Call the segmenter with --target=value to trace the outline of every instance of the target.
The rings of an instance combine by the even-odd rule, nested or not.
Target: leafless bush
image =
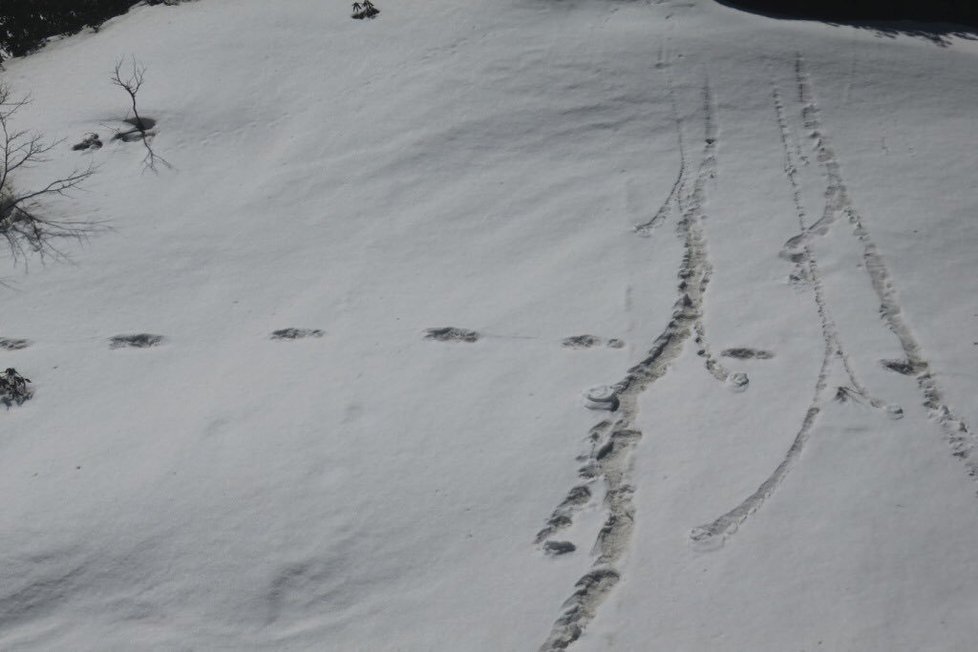
[[[146,169],[156,172],[159,163],[168,168],[172,167],[165,159],[157,154],[150,144],[155,133],[152,129],[156,122],[140,116],[137,104],[137,95],[145,80],[146,68],[132,56],[128,70],[124,70],[125,59],[119,59],[110,78],[114,85],[119,87],[130,97],[132,117],[128,121],[134,128],[130,130],[116,133],[115,139],[129,140],[135,135],[145,146],[147,153],[143,162]]]
[[[25,257],[29,253],[35,253],[42,257],[64,258],[65,254],[55,244],[62,238],[83,238],[97,226],[93,222],[52,217],[45,208],[46,200],[65,195],[77,188],[95,172],[93,166],[76,169],[66,175],[53,180],[43,187],[31,189],[20,189],[14,185],[12,177],[18,172],[48,161],[47,154],[61,142],[46,143],[38,132],[12,129],[11,117],[29,103],[29,98],[12,99],[8,86],[0,84],[0,236],[6,239],[15,260]]]
[[[123,89],[130,97],[134,119],[132,123],[141,133],[145,134],[146,128],[144,123],[138,112],[137,103],[137,94],[144,82],[146,68],[137,62],[134,56],[131,60],[131,68],[124,78],[122,71],[124,60],[120,59],[116,64],[111,79],[113,84]]]

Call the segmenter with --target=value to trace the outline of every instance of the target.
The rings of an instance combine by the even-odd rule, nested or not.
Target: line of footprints
[[[9,408],[12,403],[21,404],[33,396],[29,380],[20,375],[12,366],[5,373],[10,376],[11,382],[0,384],[0,402]],[[131,333],[112,336],[107,341],[110,349],[132,348],[141,349],[156,347],[166,343],[166,336],[149,333]],[[464,328],[447,326],[426,329],[424,338],[440,342],[475,343],[483,337],[482,333]],[[562,347],[569,349],[589,349],[602,346],[612,349],[622,349],[626,343],[618,338],[605,339],[591,334],[583,334],[564,338],[561,342]],[[591,409],[615,411],[618,407],[614,388],[601,386],[587,390],[585,405]],[[325,332],[320,329],[290,327],[273,331],[269,336],[270,340],[285,341],[324,337]],[[720,355],[743,359],[751,358],[766,359],[773,357],[772,353],[760,350],[739,348],[723,351]],[[0,351],[16,351],[28,348],[32,343],[29,339],[0,337]]]

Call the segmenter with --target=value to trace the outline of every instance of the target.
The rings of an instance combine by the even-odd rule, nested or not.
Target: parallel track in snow
[[[915,376],[922,399],[922,403],[939,423],[954,456],[962,459],[969,475],[978,481],[978,463],[973,459],[976,442],[963,420],[947,405],[929,362],[925,357],[919,344],[905,320],[889,270],[861,215],[854,206],[837,157],[832,147],[821,118],[821,113],[815,98],[814,88],[803,57],[797,54],[795,72],[804,123],[816,144],[817,158],[823,170],[828,188],[826,214],[831,210],[833,216],[846,216],[852,227],[852,234],[862,246],[864,266],[879,301],[879,313],[884,323],[896,337],[905,355],[905,363]],[[815,231],[805,236],[809,238],[819,233]]]
[[[644,435],[638,426],[638,397],[665,374],[692,337],[708,372],[720,382],[741,389],[747,385],[746,375],[730,373],[709,348],[703,318],[706,291],[713,271],[708,255],[705,231],[707,184],[717,173],[718,134],[716,108],[708,82],[703,86],[703,148],[698,167],[692,178],[674,92],[670,91],[681,159],[676,179],[665,199],[650,219],[634,227],[637,234],[647,236],[674,211],[679,215],[677,228],[685,249],[678,275],[677,297],[670,320],[645,355],[613,386],[621,404],[615,418],[599,422],[589,433],[591,449],[578,473],[581,480],[555,509],[534,541],[557,550],[566,543],[554,540],[558,533],[571,525],[577,512],[594,499],[594,484],[603,482],[605,519],[592,548],[595,558],[589,570],[577,581],[539,652],[563,651],[578,640],[604,600],[622,578],[619,565],[630,544],[635,519],[634,486],[631,475],[632,455]],[[904,319],[885,262],[853,204],[837,158],[825,132],[811,79],[799,54],[794,68],[802,124],[813,140],[815,159],[825,180],[825,205],[819,218],[811,223],[802,199],[801,166],[810,164],[792,133],[784,99],[778,86],[772,82],[772,102],[784,158],[784,174],[800,232],[786,242],[780,256],[795,265],[793,277],[810,287],[824,345],[812,396],[784,458],[756,490],[733,508],[689,533],[694,545],[704,550],[719,547],[779,488],[804,451],[818,417],[831,400],[860,402],[894,418],[902,416],[901,410],[872,395],[859,380],[831,311],[812,240],[827,233],[840,218],[847,219],[861,247],[866,270],[879,301],[882,322],[896,335],[907,359],[890,367],[914,373],[924,404],[939,422],[955,456],[963,459],[969,474],[978,479],[978,464],[971,458],[976,445],[965,424],[947,407],[929,364]]]
[[[839,366],[848,385],[837,389],[837,396],[859,398],[878,408],[886,408],[885,403],[870,396],[856,378],[847,353],[840,339],[837,327],[830,313],[817,260],[811,247],[804,243],[800,249],[787,249],[781,254],[796,265],[795,278],[804,278],[811,288],[818,315],[824,346],[819,370],[815,380],[813,396],[806,410],[790,447],[781,462],[753,493],[732,509],[710,523],[694,528],[689,535],[697,546],[707,549],[721,545],[725,539],[734,533],[743,521],[760,508],[780,485],[804,449],[818,415],[824,407],[829,381],[833,366]],[[784,174],[790,188],[793,203],[801,233],[808,232],[808,215],[802,201],[802,189],[798,177],[799,163],[779,88],[774,84],[772,94],[784,157]]]
[[[879,313],[884,323],[897,338],[907,359],[889,363],[890,368],[915,375],[923,404],[940,424],[954,455],[964,461],[968,474],[978,480],[978,463],[972,459],[975,442],[966,425],[945,403],[930,366],[904,319],[887,267],[861,216],[854,206],[841,172],[841,167],[827,135],[803,57],[796,56],[795,75],[803,125],[813,140],[817,160],[825,179],[825,206],[819,219],[810,225],[802,201],[802,188],[798,177],[799,163],[808,164],[795,153],[802,151],[793,140],[780,90],[773,84],[772,96],[784,155],[784,170],[801,232],[786,242],[781,256],[796,264],[795,277],[805,280],[812,289],[824,342],[824,351],[812,398],[788,451],[780,463],[753,493],[732,509],[711,522],[692,529],[690,536],[694,543],[706,549],[718,547],[752,514],[757,511],[781,484],[803,451],[817,417],[829,398],[830,378],[841,378],[845,384],[835,387],[836,400],[856,400],[888,413],[892,417],[902,416],[902,410],[872,396],[857,378],[831,313],[811,240],[828,233],[831,226],[844,216],[851,225],[853,235],[861,245],[864,265],[880,304]],[[833,366],[839,369],[833,377]]]

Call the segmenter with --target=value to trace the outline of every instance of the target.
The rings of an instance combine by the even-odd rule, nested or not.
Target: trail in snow
[[[676,178],[667,195],[657,210],[649,220],[633,227],[635,232],[644,237],[649,236],[654,229],[665,221],[672,210],[678,203],[678,198],[685,183],[687,172],[687,160],[683,133],[681,127],[677,104],[674,91],[669,93],[672,116],[676,125],[677,145],[680,161]],[[656,65],[664,65],[663,56],[660,52],[660,62]]]
[[[845,384],[836,384],[834,398],[840,401],[857,400],[885,412],[892,418],[902,418],[902,409],[872,396],[857,378],[828,305],[817,260],[810,243],[812,238],[826,234],[840,216],[846,216],[853,227],[853,234],[863,246],[863,258],[874,289],[880,301],[880,313],[885,323],[897,337],[906,356],[906,361],[882,361],[885,366],[904,375],[915,374],[925,405],[938,420],[951,446],[954,455],[963,459],[971,476],[978,476],[978,465],[971,457],[975,444],[965,424],[945,404],[927,361],[923,358],[918,344],[904,321],[885,263],[850,198],[837,157],[831,147],[822,122],[811,79],[800,54],[796,57],[795,74],[803,123],[815,143],[816,158],[825,176],[826,184],[824,209],[820,218],[810,226],[802,199],[802,189],[798,176],[799,163],[809,164],[796,155],[800,150],[791,135],[780,90],[774,85],[772,95],[784,156],[784,169],[801,232],[786,243],[781,255],[797,265],[793,278],[806,282],[812,289],[824,342],[824,351],[812,399],[791,445],[781,462],[757,490],[732,509],[711,522],[693,529],[689,535],[694,543],[705,549],[719,547],[753,513],[758,510],[781,484],[805,447],[818,414],[824,407],[832,378],[841,378]],[[838,374],[832,375],[833,367],[839,367]]]
[[[179,10],[139,7],[100,30],[51,43],[36,56],[9,61],[4,77],[37,99],[22,123],[66,142],[49,164],[22,177],[25,187],[90,156],[102,164],[87,193],[51,208],[117,226],[75,254],[77,265],[34,269],[5,294],[0,355],[37,382],[37,399],[1,412],[6,527],[0,649],[179,648],[553,650],[738,649],[937,647],[968,650],[975,573],[968,574],[978,506],[952,452],[974,473],[978,452],[946,400],[974,427],[965,398],[976,383],[968,363],[978,352],[966,275],[975,204],[964,173],[969,147],[954,137],[973,124],[975,43],[937,48],[905,38],[881,40],[866,30],[737,14],[712,2],[588,3],[382,5],[385,19],[364,22],[296,0],[235,2],[185,3]],[[124,52],[136,52],[154,74],[146,109],[166,126],[151,143],[176,169],[141,175],[145,146],[105,137],[122,98],[107,97],[105,73]],[[617,400],[614,411],[562,413],[589,375]],[[88,153],[70,149],[89,129],[101,132],[105,147]],[[852,216],[845,205],[863,184],[876,186]],[[908,421],[890,424],[888,409],[898,393]],[[242,68],[239,43],[267,54]],[[864,218],[875,240],[849,234]],[[734,250],[766,243],[760,259]],[[708,556],[696,550],[726,541],[726,549]],[[691,546],[691,526],[711,527]],[[785,546],[786,527],[805,540]],[[943,171],[919,165],[947,159]]]
[[[686,194],[686,165],[684,149],[680,148],[680,169],[677,181],[657,215],[668,215],[674,202],[682,215],[677,225],[685,250],[678,274],[678,294],[670,321],[654,342],[644,359],[630,368],[614,388],[620,403],[616,419],[602,421],[590,430],[591,451],[579,473],[583,483],[571,489],[536,537],[536,542],[551,551],[562,543],[552,540],[557,533],[571,524],[575,512],[592,499],[591,483],[604,481],[606,518],[592,548],[596,558],[588,572],[576,582],[574,592],[565,602],[548,638],[540,648],[541,652],[564,650],[580,637],[602,602],[621,578],[618,564],[628,548],[634,524],[635,508],[632,498],[635,490],[630,477],[632,453],[644,434],[636,426],[639,413],[638,397],[667,372],[669,364],[678,357],[685,342],[692,336],[704,351],[704,331],[701,320],[705,293],[711,273],[702,223],[705,216],[706,184],[715,176],[718,144],[715,108],[710,88],[707,82],[703,88],[704,143],[701,161],[691,189]],[[722,369],[710,356],[706,367],[718,378]],[[682,122],[676,117],[676,126],[682,143]],[[642,234],[642,224],[636,230]]]
[[[840,165],[823,126],[812,83],[803,58],[799,53],[796,60],[796,75],[800,101],[804,104],[802,113],[805,125],[816,144],[817,157],[825,175],[828,187],[827,201],[833,217],[845,214],[853,228],[852,233],[863,247],[863,259],[874,290],[880,302],[880,314],[884,322],[897,338],[906,357],[906,364],[914,371],[924,405],[939,422],[955,456],[963,460],[970,476],[978,479],[978,462],[972,459],[976,441],[962,419],[945,403],[943,395],[919,344],[902,316],[903,311],[892,283],[890,273],[876,245],[852,201],[842,175]],[[814,231],[805,234],[808,238],[820,233]]]

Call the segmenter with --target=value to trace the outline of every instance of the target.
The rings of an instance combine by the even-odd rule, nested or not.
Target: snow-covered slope
[[[0,358],[34,380],[35,398],[0,414],[0,646],[4,649],[154,649],[467,650],[970,650],[978,630],[978,501],[971,427],[978,427],[978,287],[972,134],[978,130],[978,46],[965,40],[943,48],[921,39],[745,15],[709,2],[505,1],[460,3],[410,0],[382,5],[376,21],[350,21],[346,6],[305,0],[205,0],[173,7],[140,7],[94,33],[66,39],[7,67],[3,80],[35,100],[17,124],[66,141],[52,162],[16,179],[26,187],[93,160],[100,168],[82,193],[50,210],[111,227],[69,250],[72,263],[7,268],[0,334],[33,342]],[[148,67],[140,111],[158,122],[154,147],[173,167],[146,172],[140,143],[108,142],[127,100],[107,79],[117,59],[132,55]],[[587,410],[582,391],[611,384],[621,404],[615,412]],[[164,336],[155,348],[113,347],[109,338],[145,333]],[[94,130],[107,144],[91,155],[71,151],[69,145]],[[306,338],[272,338],[287,328],[309,329]],[[459,328],[427,339],[427,328]]]

